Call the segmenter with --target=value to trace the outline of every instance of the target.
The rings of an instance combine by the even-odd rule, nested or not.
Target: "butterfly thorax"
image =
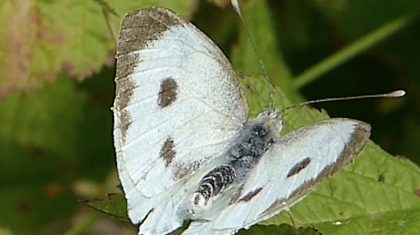
[[[233,144],[222,156],[224,163],[214,168],[202,177],[197,189],[194,193],[191,199],[192,213],[198,210],[207,208],[219,197],[230,188],[235,186],[238,187],[243,184],[251,171],[258,163],[261,158],[274,142],[278,135],[281,129],[280,113],[275,110],[261,113],[257,118],[246,123],[240,134]]]

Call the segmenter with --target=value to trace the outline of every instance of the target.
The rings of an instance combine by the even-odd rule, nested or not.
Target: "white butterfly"
[[[213,42],[195,27],[168,10],[159,8],[152,8],[130,13],[123,19],[117,53],[116,94],[114,105],[114,134],[118,171],[128,204],[128,213],[133,224],[140,224],[139,234],[166,234],[178,228],[187,220],[192,221],[184,234],[232,234],[242,228],[247,228],[280,212],[305,197],[316,184],[350,162],[362,149],[370,134],[370,125],[356,120],[334,118],[298,130],[280,138],[279,133],[282,128],[281,113],[273,109],[262,113],[254,120],[247,120],[247,106],[239,88],[235,74],[228,60]]]

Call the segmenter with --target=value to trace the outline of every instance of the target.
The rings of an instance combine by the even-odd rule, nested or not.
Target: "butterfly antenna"
[[[375,98],[392,98],[401,97],[405,95],[407,93],[403,90],[396,90],[396,91],[380,94],[361,95],[357,96],[341,97],[325,98],[323,99],[313,100],[290,106],[284,109],[283,111],[293,108],[294,108],[310,104],[320,103],[337,101],[350,100],[364,99]]]
[[[244,27],[245,31],[252,46],[253,50],[256,55],[258,59],[258,62],[263,73],[265,83],[269,92],[270,103],[270,107],[274,107],[273,87],[269,79],[269,77],[263,61],[261,56],[257,49],[255,41],[252,36],[248,28],[244,18],[241,11],[239,3],[237,0],[231,0],[231,4],[233,8],[238,15]]]

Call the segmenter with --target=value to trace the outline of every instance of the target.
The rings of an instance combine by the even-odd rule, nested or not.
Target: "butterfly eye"
[[[292,167],[289,171],[287,175],[288,178],[292,176],[297,174],[305,168],[310,164],[311,160],[310,158],[306,158],[304,159]]]

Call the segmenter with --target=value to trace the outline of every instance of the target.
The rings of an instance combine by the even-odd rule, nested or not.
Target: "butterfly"
[[[248,108],[231,65],[219,48],[201,31],[169,10],[161,8],[151,8],[129,13],[122,22],[116,57],[116,95],[114,103],[114,139],[118,173],[127,201],[129,218],[133,224],[139,224],[139,234],[167,234],[182,226],[184,221],[191,221],[184,234],[231,234],[274,216],[305,197],[320,181],[350,163],[363,148],[370,135],[370,126],[364,122],[343,118],[331,118],[280,137],[279,133],[282,129],[282,112],[274,108],[266,110],[253,119],[248,119]]]

